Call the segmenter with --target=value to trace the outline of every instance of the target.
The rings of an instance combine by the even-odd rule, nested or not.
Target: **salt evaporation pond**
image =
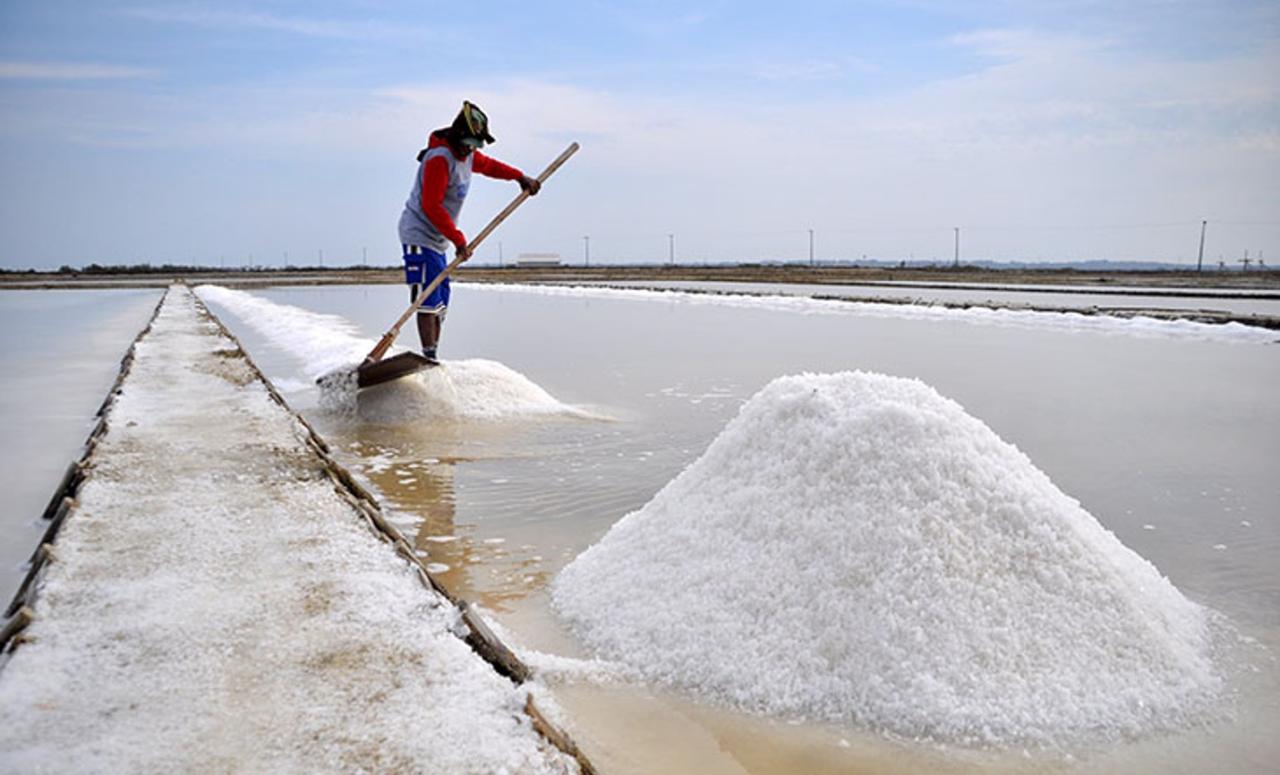
[[[595,650],[657,680],[750,710],[868,725],[902,735],[965,743],[1059,745],[1085,735],[1130,736],[1183,727],[1208,713],[1222,689],[1212,662],[1208,613],[1181,595],[1154,567],[1123,545],[1018,451],[978,420],[919,381],[850,372],[777,378],[749,401],[701,456],[641,509],[626,516],[560,574],[553,591],[557,607]]]
[[[25,575],[24,563],[47,526],[38,519],[69,463],[75,458],[92,426],[94,414],[116,376],[119,363],[134,337],[147,321],[162,293],[158,290],[5,290],[0,290],[0,398],[0,424],[5,442],[0,447],[0,490],[5,494],[0,510],[0,597],[6,605]]]
[[[954,748],[903,742],[858,725],[784,721],[726,710],[648,685],[565,683],[555,689],[600,765],[613,772],[891,772],[1036,771],[1049,768],[1132,772],[1269,771],[1279,759],[1276,650],[1280,645],[1280,570],[1273,561],[1280,546],[1280,408],[1269,393],[1280,380],[1280,364],[1268,337],[1233,337],[1178,327],[1074,328],[1069,319],[993,325],[951,317],[929,320],[827,310],[815,315],[790,302],[767,306],[706,300],[689,302],[658,294],[565,293],[539,288],[488,289],[459,283],[446,328],[443,356],[452,365],[480,359],[501,364],[565,406],[613,420],[585,419],[571,412],[511,415],[496,422],[392,410],[375,422],[351,420],[319,409],[303,340],[323,340],[335,322],[368,347],[403,307],[403,288],[389,286],[278,288],[252,293],[277,307],[332,316],[319,324],[297,323],[295,342],[274,343],[227,307],[212,304],[271,378],[319,428],[348,466],[362,474],[397,512],[401,525],[450,586],[486,605],[513,638],[534,649],[572,656],[590,655],[550,610],[549,580],[625,515],[640,509],[708,447],[746,400],[779,375],[859,369],[922,379],[1018,448],[1122,542],[1163,571],[1188,600],[1225,614],[1241,634],[1248,680],[1225,676],[1231,719],[1120,743],[1073,748],[1069,758],[1025,758],[1020,747]]]

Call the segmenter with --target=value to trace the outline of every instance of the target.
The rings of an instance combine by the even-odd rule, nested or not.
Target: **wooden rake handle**
[[[463,263],[464,258],[455,258],[418,296],[387,332],[382,337],[366,357],[365,364],[380,360],[398,336],[400,330],[417,309],[456,267]],[[474,251],[505,219],[530,197],[529,193],[522,190],[500,213],[493,218],[477,236],[468,243],[467,248],[468,255]],[[579,149],[578,143],[573,141],[536,179],[542,184]]]

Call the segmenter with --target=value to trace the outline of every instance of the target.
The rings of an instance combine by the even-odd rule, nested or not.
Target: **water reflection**
[[[38,518],[68,464],[76,457],[92,425],[94,414],[119,370],[119,361],[152,314],[161,290],[0,290],[0,414],[5,443],[0,446],[0,489],[6,496],[0,504],[0,598],[7,602],[25,574],[24,561],[31,553],[47,525]]]
[[[473,523],[459,522],[459,470],[482,461],[478,458],[455,454],[458,448],[486,435],[481,428],[473,428],[470,434],[457,425],[440,424],[427,433],[397,427],[355,426],[346,430],[354,436],[343,448],[358,459],[352,467],[361,472],[379,493],[390,514],[434,576],[453,593],[496,611],[508,611],[511,603],[546,585],[552,572],[533,543],[510,543],[507,537],[489,535]],[[490,434],[490,444],[508,436],[502,433]],[[497,478],[488,484],[505,485],[510,481]]]

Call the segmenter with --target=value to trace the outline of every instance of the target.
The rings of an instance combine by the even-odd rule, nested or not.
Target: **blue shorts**
[[[406,283],[410,285],[414,298],[444,270],[448,263],[444,254],[425,247],[403,245]],[[422,311],[442,313],[447,309],[450,296],[450,279],[446,277],[419,306]]]

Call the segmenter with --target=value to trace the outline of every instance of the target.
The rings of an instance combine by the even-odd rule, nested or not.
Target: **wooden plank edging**
[[[34,614],[28,606],[21,606],[6,622],[0,630],[0,644],[7,644],[15,639],[34,619]]]

